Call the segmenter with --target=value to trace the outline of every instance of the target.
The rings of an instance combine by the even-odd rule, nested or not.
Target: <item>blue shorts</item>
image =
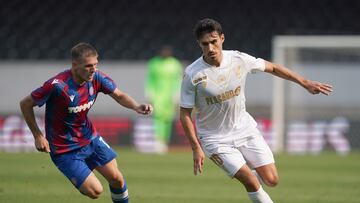
[[[72,183],[78,189],[90,174],[95,167],[99,166],[103,166],[112,160],[117,156],[116,152],[104,141],[102,137],[98,136],[92,140],[90,144],[83,147],[77,150],[62,154],[58,155],[52,155],[51,158],[54,163],[58,168]]]

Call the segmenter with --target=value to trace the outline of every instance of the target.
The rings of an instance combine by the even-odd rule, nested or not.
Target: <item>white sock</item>
[[[262,186],[260,186],[259,190],[255,192],[248,192],[248,195],[250,199],[253,203],[273,203],[273,202],[268,194],[263,190]]]
[[[252,170],[252,172],[257,178],[261,185],[264,185],[264,182],[260,176],[256,171],[257,170]]]

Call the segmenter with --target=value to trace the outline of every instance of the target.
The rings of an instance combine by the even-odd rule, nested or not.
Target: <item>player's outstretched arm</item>
[[[39,128],[36,122],[33,107],[37,105],[35,103],[30,95],[29,95],[20,101],[20,105],[21,111],[26,122],[34,137],[35,141],[35,146],[38,151],[45,152],[50,152],[50,148],[48,142]]]
[[[202,173],[205,156],[200,144],[196,136],[194,126],[192,122],[191,115],[192,109],[190,108],[184,108],[180,107],[180,118],[183,128],[188,139],[191,145],[193,153],[194,169],[194,175],[196,175],[199,173],[197,172]]]
[[[116,101],[116,102],[125,107],[133,110],[140,114],[147,115],[152,113],[153,109],[153,107],[149,104],[141,104],[139,105],[133,98],[116,88],[112,94],[109,95]]]
[[[296,82],[297,83],[306,89],[312,94],[317,94],[321,93],[325,95],[329,95],[332,91],[332,86],[328,84],[322,83],[321,82],[308,80],[301,76],[295,72],[281,65],[265,61],[265,71],[274,75],[290,81]]]

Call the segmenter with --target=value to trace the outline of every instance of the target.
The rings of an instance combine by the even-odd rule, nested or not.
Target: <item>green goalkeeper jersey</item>
[[[175,112],[175,105],[177,104],[179,96],[181,80],[182,76],[182,65],[176,58],[172,57],[168,57],[164,58],[159,56],[156,56],[149,61],[148,66],[148,72],[147,76],[145,89],[147,96],[151,101],[154,106],[154,112],[155,116],[160,115],[169,118],[173,117]]]

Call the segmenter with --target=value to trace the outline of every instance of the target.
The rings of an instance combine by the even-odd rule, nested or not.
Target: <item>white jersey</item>
[[[225,139],[230,136],[237,136],[242,139],[247,136],[251,136],[247,131],[255,128],[257,124],[250,114],[246,111],[245,102],[245,97],[244,93],[247,74],[265,70],[265,63],[263,59],[253,57],[247,54],[236,51],[230,51],[222,50],[223,58],[219,67],[215,67],[208,64],[201,57],[186,68],[181,89],[181,97],[180,106],[186,108],[196,108],[196,121],[197,135],[201,141],[213,142]]]

